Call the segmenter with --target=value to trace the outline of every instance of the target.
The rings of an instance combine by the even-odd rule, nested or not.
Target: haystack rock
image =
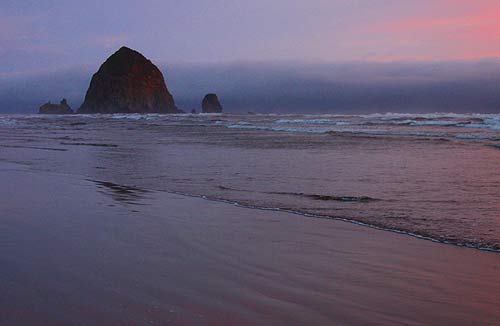
[[[168,90],[162,73],[153,63],[138,52],[126,47],[122,47],[105,61],[93,76],[86,94],[84,102],[78,110],[78,113],[179,113],[172,96]]]
[[[61,104],[52,104],[50,101],[46,103],[39,108],[39,114],[70,114],[74,113],[71,108],[67,103],[66,99],[62,99],[60,103]]]
[[[222,113],[223,109],[220,103],[216,94],[207,94],[204,98],[202,102],[202,112],[205,113]]]

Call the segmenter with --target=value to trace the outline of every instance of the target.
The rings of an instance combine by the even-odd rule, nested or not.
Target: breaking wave
[[[447,115],[433,114],[412,115],[408,114],[373,114],[371,115],[345,116],[332,116],[331,118],[311,119],[280,119],[273,121],[277,124],[284,124],[323,125],[346,126],[392,125],[399,126],[444,126],[464,128],[481,129],[500,130],[500,115],[494,114],[486,114],[482,115],[476,114],[469,115],[461,114],[445,114]]]

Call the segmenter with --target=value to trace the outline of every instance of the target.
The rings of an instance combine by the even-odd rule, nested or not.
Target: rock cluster
[[[62,99],[60,103],[61,104],[52,104],[50,101],[40,106],[39,110],[39,114],[70,114],[74,113],[71,108],[67,103],[66,99]]]
[[[97,72],[93,75],[84,100],[77,113],[88,114],[99,113],[103,114],[122,113],[185,113],[176,106],[173,98],[166,85],[162,72],[149,60],[140,53],[127,47],[122,47],[112,55],[100,66]],[[216,94],[207,94],[202,101],[202,113],[221,113],[223,109]],[[68,105],[64,98],[59,105],[47,103],[40,107],[39,113],[48,114],[63,114],[74,113]],[[195,114],[196,110],[192,109],[190,113]]]

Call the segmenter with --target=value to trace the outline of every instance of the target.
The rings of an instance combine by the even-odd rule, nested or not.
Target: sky
[[[476,72],[497,72],[500,55],[500,0],[425,0],[413,1],[391,0],[255,0],[251,1],[193,0],[174,1],[164,0],[85,0],[1,0],[0,8],[0,106],[15,102],[17,97],[22,96],[20,83],[26,87],[35,80],[50,79],[65,73],[74,77],[79,72],[84,85],[89,73],[95,71],[106,58],[124,44],[139,51],[163,68],[168,83],[177,88],[179,93],[187,92],[179,86],[187,83],[170,79],[169,68],[177,77],[183,71],[196,76],[185,66],[200,67],[199,71],[213,71],[232,68],[236,74],[246,67],[275,67],[269,69],[284,72],[283,79],[291,74],[295,77],[307,75],[307,80],[311,80],[310,71],[319,72],[315,78],[321,80],[334,78],[320,73],[324,70],[342,74],[338,65],[345,65],[350,73],[346,78],[361,81],[370,76],[368,66],[377,65],[381,78],[387,78],[388,73],[403,69],[405,81],[419,79],[421,66],[433,76],[433,81],[447,79],[453,74],[458,80],[480,78]],[[26,91],[26,96],[35,96],[33,103],[60,90],[60,85],[52,93],[48,90],[38,97],[33,90]],[[267,72],[256,69],[255,81],[270,77]],[[85,86],[76,86],[70,91],[84,95]],[[293,73],[282,67],[302,67],[302,73]],[[10,102],[1,97],[9,90]],[[458,72],[446,68],[452,63]],[[486,87],[495,86],[496,79]],[[477,64],[484,66],[475,72]],[[360,72],[356,75],[357,64]]]

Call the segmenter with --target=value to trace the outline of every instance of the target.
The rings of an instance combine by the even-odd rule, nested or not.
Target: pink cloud
[[[476,59],[486,57],[500,57],[500,1],[484,1],[442,0],[426,7],[420,12],[406,17],[390,20],[386,22],[368,24],[362,28],[364,34],[372,35],[372,43],[382,45],[390,43],[393,54],[380,51],[377,60],[395,60],[402,58],[422,60],[437,59]]]

